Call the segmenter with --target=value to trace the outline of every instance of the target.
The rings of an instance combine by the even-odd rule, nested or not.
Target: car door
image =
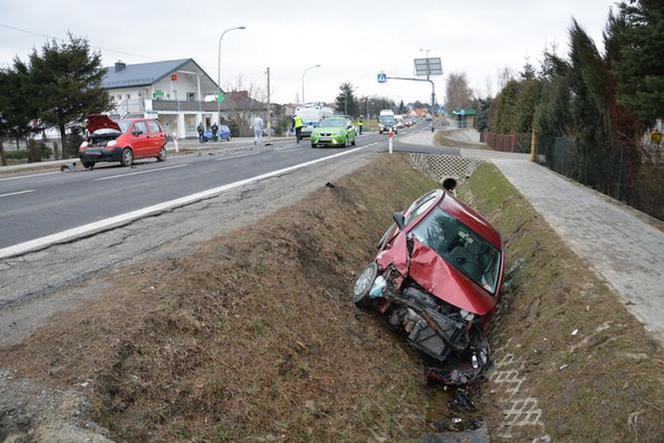
[[[150,150],[151,138],[145,121],[141,120],[135,122],[132,132],[134,140],[133,146],[134,150],[134,157],[139,158],[149,156]]]
[[[147,123],[151,143],[150,144],[150,156],[157,156],[165,142],[165,135],[162,129],[159,124],[156,120],[148,120]]]

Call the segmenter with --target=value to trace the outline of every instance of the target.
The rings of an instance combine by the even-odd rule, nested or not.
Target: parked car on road
[[[87,129],[89,134],[79,148],[79,156],[84,167],[91,168],[98,162],[119,162],[124,166],[130,166],[135,159],[154,157],[159,161],[163,161],[167,159],[166,142],[166,136],[158,120],[141,118],[121,119],[115,120],[106,115],[90,115],[87,120]]]
[[[403,334],[411,345],[437,362],[440,367],[430,369],[429,375],[431,379],[454,385],[467,384],[477,379],[490,365],[489,346],[484,334],[494,314],[503,278],[505,256],[500,235],[482,216],[455,199],[450,193],[442,190],[435,190],[415,201],[405,213],[398,212],[393,215],[394,223],[380,240],[378,256],[359,275],[352,292],[353,302],[362,307],[375,307],[386,316],[388,325]],[[440,369],[450,362],[460,363],[452,370]]]
[[[330,116],[322,119],[318,127],[314,128],[311,135],[311,145],[314,149],[319,146],[339,146],[347,147],[350,145],[356,146],[357,133],[352,121],[348,117],[342,116]]]

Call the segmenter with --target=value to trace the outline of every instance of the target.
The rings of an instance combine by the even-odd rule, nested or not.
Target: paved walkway
[[[627,308],[664,344],[664,232],[643,221],[631,210],[614,203],[583,186],[563,178],[543,167],[525,160],[493,159],[494,163],[514,186],[529,200],[534,207],[575,252],[588,261],[600,275],[614,287],[627,303]]]

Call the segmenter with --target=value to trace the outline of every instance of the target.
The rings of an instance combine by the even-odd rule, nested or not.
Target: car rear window
[[[158,133],[162,132],[161,128],[158,122],[154,120],[150,120],[146,122],[151,133]]]

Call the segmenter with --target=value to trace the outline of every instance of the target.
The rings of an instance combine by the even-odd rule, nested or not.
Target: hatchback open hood
[[[117,122],[113,121],[110,117],[106,115],[99,114],[97,115],[92,115],[88,116],[87,121],[87,129],[89,132],[91,134],[100,129],[113,129],[121,132],[121,129]]]

